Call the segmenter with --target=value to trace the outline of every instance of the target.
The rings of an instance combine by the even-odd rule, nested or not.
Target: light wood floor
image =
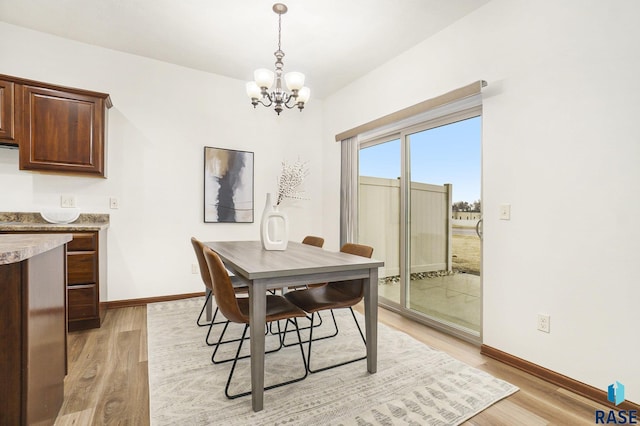
[[[109,310],[101,329],[69,333],[68,349],[69,371],[65,383],[65,399],[55,425],[149,425],[149,407],[147,353],[146,307],[129,307]],[[466,363],[488,372],[519,387],[520,391],[490,407],[465,423],[465,425],[594,425],[594,409],[604,409],[604,406],[559,388],[525,373],[479,354],[479,348],[414,322],[384,309],[379,309],[379,318],[382,323],[401,330],[433,348],[441,350]]]

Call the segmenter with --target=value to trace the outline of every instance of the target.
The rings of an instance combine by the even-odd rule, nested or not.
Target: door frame
[[[379,129],[368,137],[365,133],[359,137],[358,150],[394,140],[400,139],[401,158],[400,195],[400,245],[399,249],[400,281],[400,303],[381,297],[378,304],[401,315],[437,329],[479,346],[483,340],[483,283],[482,262],[483,242],[480,238],[480,316],[479,320],[480,330],[478,334],[471,332],[465,328],[436,320],[415,310],[411,310],[407,305],[407,290],[408,282],[407,271],[410,271],[410,229],[409,224],[410,200],[410,148],[408,140],[408,136],[412,134],[451,124],[468,119],[478,117],[482,118],[482,109],[481,98],[477,97],[478,101],[475,105],[464,104],[462,108],[451,110],[450,105],[443,109],[443,114],[434,114],[416,123],[395,123],[393,128],[385,132]],[[480,136],[480,197],[482,201],[482,136]]]

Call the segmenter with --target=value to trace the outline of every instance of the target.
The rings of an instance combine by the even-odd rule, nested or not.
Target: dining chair
[[[324,238],[310,235],[305,237],[302,241],[303,244],[311,245],[317,247],[322,248],[324,244]],[[325,283],[317,283],[315,284],[309,284],[305,287],[317,287],[322,286],[327,284]]]
[[[315,247],[322,248],[324,244],[324,238],[315,236],[308,235],[302,240],[302,244],[310,245]],[[304,289],[313,286],[321,286],[325,284],[323,283],[319,284],[311,284],[295,286],[290,288],[291,290]]]
[[[216,318],[220,309],[216,307],[211,321],[207,322],[201,322],[203,314],[210,300],[213,293],[213,286],[210,272],[203,253],[205,245],[200,241],[194,237],[191,237],[191,242],[195,252],[198,263],[201,278],[206,288],[206,294],[205,301],[196,322],[199,327],[209,326],[207,334],[205,338],[205,343],[209,346],[214,346],[218,343],[212,343],[209,340],[213,325],[227,324],[227,319],[220,320],[216,322]],[[232,278],[232,284],[237,295],[238,294],[244,294],[248,295],[248,287],[243,283],[236,279]],[[221,343],[225,343],[237,341],[236,339],[227,341]]]
[[[316,236],[311,235],[307,235],[302,239],[302,244],[310,245],[315,247],[322,248],[324,244],[324,238]],[[297,290],[326,285],[326,283],[317,283],[313,284],[301,285],[298,286],[290,287],[289,290]],[[314,326],[318,327],[322,325],[322,318],[319,313],[319,322]],[[307,326],[303,326],[305,327],[300,327],[300,330],[304,330],[310,327]],[[296,343],[290,344],[283,343],[286,347],[294,345]],[[270,330],[273,335],[274,332],[272,326]],[[288,332],[285,327],[285,333]]]
[[[303,245],[304,244],[322,248],[324,243],[324,238],[310,235],[307,236],[306,235],[302,241]]]
[[[313,339],[313,330],[315,315],[324,310],[330,310],[336,330],[334,336],[338,331],[337,324],[333,313],[333,309],[348,308],[355,322],[366,348],[366,340],[352,307],[362,300],[364,293],[364,283],[362,279],[329,283],[325,285],[286,293],[284,297],[298,307],[311,314],[311,324],[309,330],[309,345],[307,353],[307,367],[310,373],[314,373],[358,361],[367,358],[365,356],[312,370],[311,365],[312,342],[332,336],[327,336],[320,338]],[[340,251],[346,253],[371,258],[374,248],[365,245],[350,243],[343,245]]]
[[[214,291],[213,292],[215,300],[222,314],[231,322],[245,325],[242,336],[239,340],[238,346],[225,388],[225,394],[229,399],[233,399],[251,394],[251,391],[230,395],[229,388],[238,360],[242,358],[240,354],[250,322],[249,309],[249,298],[238,298],[229,276],[220,258],[213,250],[205,246],[203,253],[210,272]],[[297,318],[306,316],[306,313],[283,297],[278,295],[266,294],[266,323],[283,320],[290,322],[296,327],[297,335],[305,373],[299,377],[265,387],[264,391],[303,380],[307,376],[308,370],[303,347],[297,323]],[[280,347],[282,346],[282,338],[279,333]]]

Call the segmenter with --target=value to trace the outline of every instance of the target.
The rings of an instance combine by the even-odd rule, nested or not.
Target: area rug
[[[252,412],[250,395],[229,401],[224,394],[224,388],[231,365],[227,363],[215,365],[211,363],[212,348],[205,345],[206,327],[198,327],[195,322],[204,298],[195,298],[177,301],[149,304],[147,308],[150,415],[152,425],[448,425],[457,425],[518,390],[515,386],[456,360],[445,353],[434,350],[403,333],[379,323],[378,332],[378,366],[376,374],[368,374],[365,360],[310,375],[305,380],[265,392],[263,411]],[[312,366],[317,368],[340,359],[351,359],[364,354],[364,346],[349,312],[343,309],[335,312],[340,331],[336,337],[319,341],[313,345]],[[304,371],[299,347],[294,345],[266,355],[265,384],[269,385]],[[230,391],[235,393],[250,390],[249,359],[238,362]],[[329,334],[333,327],[329,314],[325,314],[323,324],[313,332],[315,337]],[[232,356],[237,348],[235,343],[223,345],[217,359]],[[227,332],[230,337],[239,338],[242,329],[237,327]],[[267,349],[277,344],[276,336],[267,336]],[[286,342],[295,343],[295,333],[291,333]],[[218,335],[223,326],[215,326],[213,334]],[[363,317],[358,315],[359,323],[364,324]]]

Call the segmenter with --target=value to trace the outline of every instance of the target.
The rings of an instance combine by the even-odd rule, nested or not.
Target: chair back
[[[315,236],[306,236],[302,241],[303,244],[311,245],[313,246],[322,248],[324,243],[324,238],[319,237]]]
[[[351,280],[334,283],[328,283],[331,287],[350,297],[361,299],[364,294],[364,282],[361,278],[356,280]],[[346,253],[360,256],[368,258],[371,258],[373,251],[372,247],[364,245],[352,243],[346,243],[341,247],[340,251]]]
[[[371,258],[373,252],[373,248],[369,246],[359,244],[351,243],[346,243],[341,247],[340,251],[346,253],[352,254],[368,258]]]
[[[213,286],[213,292],[217,306],[224,316],[232,322],[243,323],[247,322],[247,318],[242,313],[238,305],[235,291],[233,287],[232,282],[219,256],[212,250],[208,247],[204,245],[203,254],[209,269]]]
[[[211,279],[211,275],[203,253],[204,245],[203,243],[194,237],[192,237],[191,240],[197,259],[202,280],[205,285],[209,290],[213,291],[213,287]]]

